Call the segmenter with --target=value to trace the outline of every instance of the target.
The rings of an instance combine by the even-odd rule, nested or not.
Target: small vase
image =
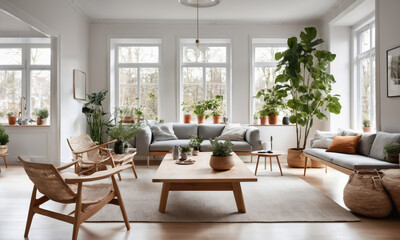
[[[371,132],[371,127],[363,127],[363,132]]]
[[[233,156],[221,157],[217,157],[212,155],[209,163],[210,167],[218,171],[223,171],[230,170],[235,164],[235,162]]]
[[[277,124],[278,120],[278,115],[274,115],[276,114],[272,115],[268,115],[268,120],[269,124],[273,124],[271,125]]]
[[[261,123],[259,124],[263,125],[267,125],[267,117],[260,117],[260,121]]]
[[[284,118],[283,116],[282,123],[284,125],[289,125],[289,117],[285,116]]]
[[[115,141],[114,148],[114,152],[117,154],[123,154],[124,152],[124,142],[120,140],[119,139],[116,143]]]
[[[198,124],[203,124],[205,120],[205,116],[197,116],[197,120]]]
[[[9,115],[8,120],[9,125],[15,125],[16,124],[17,118],[16,116],[10,116]]]
[[[188,153],[186,152],[182,152],[181,155],[181,159],[179,160],[187,160],[188,156]]]
[[[37,125],[43,125],[44,123],[44,119],[38,117],[37,120]]]
[[[221,116],[213,116],[213,123],[215,124],[219,124],[220,122]]]
[[[193,117],[189,114],[185,114],[184,117],[184,123],[186,124],[190,124],[191,122],[191,117]]]
[[[198,156],[199,150],[193,150],[192,153],[193,156]]]

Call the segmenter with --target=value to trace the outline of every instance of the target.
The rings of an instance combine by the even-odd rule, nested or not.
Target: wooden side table
[[[0,149],[0,157],[2,157],[4,161],[5,167],[8,168],[7,163],[6,157],[8,154],[8,150],[7,146],[1,146]],[[0,171],[1,173],[1,169],[0,167]]]
[[[115,166],[123,165],[127,164],[131,164],[132,165],[132,169],[136,179],[137,177],[138,179],[135,166],[133,159],[136,154],[136,152],[132,153],[130,152],[126,154],[117,154],[113,153],[111,154],[112,162]],[[118,176],[118,177],[121,182],[121,177],[119,173]]]
[[[266,170],[266,165],[267,157],[269,157],[270,161],[270,169],[272,172],[272,157],[274,157],[276,158],[280,171],[282,177],[283,175],[279,159],[279,155],[280,157],[283,153],[284,152],[275,151],[272,153],[261,153],[258,151],[254,151],[253,150],[252,155],[257,155],[257,160],[255,172],[255,176],[257,173],[258,167],[260,159],[260,157],[264,157],[265,163],[264,161],[264,166]]]

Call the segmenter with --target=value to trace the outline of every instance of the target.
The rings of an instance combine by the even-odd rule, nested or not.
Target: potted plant
[[[187,124],[191,123],[191,119],[193,111],[194,105],[189,105],[184,102],[181,103],[182,109],[182,110],[184,113],[184,123],[189,123]]]
[[[101,144],[103,143],[103,134],[109,127],[111,122],[110,117],[103,109],[102,102],[106,99],[107,90],[104,90],[97,93],[88,94],[88,102],[83,105],[82,109],[82,113],[84,113],[86,117],[89,129],[89,134],[93,141],[97,142]]]
[[[261,109],[258,113],[260,117],[260,124],[263,125],[267,125],[267,121],[268,111],[265,107],[265,106],[264,104],[263,109]]]
[[[144,119],[144,115],[143,110],[144,112],[144,107],[143,105],[139,105],[136,109],[135,107],[135,114],[136,114],[139,121],[143,121]]]
[[[203,143],[203,138],[200,136],[199,136],[194,135],[190,136],[190,139],[189,146],[193,148],[193,156],[197,156],[199,152],[202,141]]]
[[[220,171],[229,170],[235,165],[235,161],[232,155],[233,144],[231,142],[229,138],[225,141],[223,142],[218,141],[218,140],[217,136],[215,139],[210,139],[212,154],[210,159],[210,163],[209,163],[212,169]]]
[[[181,157],[182,158],[178,159],[182,161],[187,160],[188,156],[188,153],[192,150],[190,150],[189,146],[180,146]]]
[[[8,119],[9,126],[10,125],[15,125],[17,120],[17,116],[15,111],[11,111],[7,113]]]
[[[125,106],[120,109],[120,114],[122,119],[122,123],[135,123],[134,110],[136,110],[132,107]]]
[[[120,154],[124,153],[125,144],[131,139],[133,139],[142,129],[139,123],[126,125],[122,125],[122,123],[120,123],[110,128],[107,133],[112,139],[116,139],[117,141],[114,145],[114,151],[116,154]]]
[[[197,117],[197,120],[198,124],[203,124],[205,120],[205,119],[209,117],[210,116],[206,115],[207,107],[207,105],[205,101],[198,101],[196,105],[194,107],[194,113]]]
[[[339,95],[331,95],[332,85],[335,81],[334,77],[327,72],[328,64],[334,60],[336,55],[326,50],[317,50],[318,46],[323,43],[323,39],[316,39],[317,35],[317,29],[311,26],[300,33],[300,41],[295,37],[290,37],[287,41],[288,47],[287,51],[275,53],[275,59],[279,62],[277,66],[277,71],[282,70],[282,73],[276,77],[274,88],[278,96],[282,99],[288,97],[287,106],[291,110],[291,115],[289,121],[296,125],[296,139],[297,143],[296,148],[289,149],[287,160],[290,167],[304,167],[304,156],[302,152],[306,145],[315,117],[320,120],[327,119],[326,113],[329,112],[336,114],[340,114],[341,106],[339,102]]]
[[[399,143],[395,143],[391,142],[393,143],[389,143],[386,145],[384,147],[385,160],[392,163],[399,163],[400,145]]]
[[[363,125],[363,132],[371,132],[370,120],[366,119],[363,119],[362,123]]]
[[[211,99],[206,101],[208,111],[209,110],[211,110],[211,114],[213,117],[213,123],[215,124],[219,124],[221,120],[222,109],[223,100],[223,96],[221,95],[216,95],[215,98]]]
[[[0,154],[6,154],[8,151],[6,144],[9,142],[9,137],[6,133],[4,128],[0,123]]]
[[[254,125],[258,125],[258,120],[260,117],[259,113],[254,113],[253,116],[253,123]]]
[[[281,111],[284,107],[284,102],[282,96],[283,95],[277,95],[275,90],[276,89],[272,88],[270,89],[266,89],[268,90],[263,89],[257,92],[255,98],[261,98],[264,102],[264,106],[263,108],[264,114],[267,114],[269,124],[277,124],[278,120],[279,112],[280,109]]]
[[[33,113],[33,115],[37,116],[37,125],[41,125],[45,124],[45,122],[49,115],[49,112],[47,108],[43,108],[39,109],[35,109]]]

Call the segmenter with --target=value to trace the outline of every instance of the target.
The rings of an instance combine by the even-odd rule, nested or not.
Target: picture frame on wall
[[[74,99],[81,100],[86,100],[86,73],[85,73],[82,71],[75,69],[73,71],[73,81],[74,87],[73,85],[74,93]]]
[[[387,81],[387,97],[400,97],[400,46],[387,50]]]

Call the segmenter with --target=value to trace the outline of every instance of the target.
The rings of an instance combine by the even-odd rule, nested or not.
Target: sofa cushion
[[[244,136],[247,130],[247,127],[240,126],[240,125],[229,124],[227,125],[226,125],[218,139],[225,140],[229,138],[232,141],[242,141],[244,140]]]
[[[326,150],[325,149],[317,148],[308,148],[304,150],[304,152],[311,155],[329,162],[332,162],[333,160],[333,156],[337,153],[330,152],[326,152]]]
[[[400,143],[400,134],[394,134],[382,132],[378,132],[376,135],[375,139],[371,148],[371,150],[369,156],[380,160],[384,160],[385,155],[384,154],[384,147],[389,143],[393,142]]]
[[[175,146],[189,146],[189,140],[187,139],[183,140],[178,140],[160,141],[156,141],[151,144],[149,148],[151,150],[149,151],[162,152],[166,152],[171,151],[174,147]]]
[[[194,135],[197,136],[198,132],[198,125],[196,124],[174,124],[173,127],[174,132],[177,138],[180,139],[190,139],[190,136]]]
[[[220,136],[225,126],[226,125],[221,124],[209,125],[205,125],[201,124],[199,125],[198,126],[198,135],[202,137],[202,138],[206,140],[212,138],[212,139],[216,137]]]
[[[343,154],[337,153],[333,158],[333,163],[340,166],[350,169],[354,170],[361,169],[378,169],[395,168],[399,168],[399,164],[395,164],[383,161],[378,160],[373,158],[360,155]]]
[[[356,136],[360,134],[362,135],[362,137],[357,149],[357,153],[365,156],[369,156],[376,134],[374,133],[364,133],[356,131],[350,129],[346,129],[345,131],[344,129],[344,136]]]
[[[335,152],[351,154],[356,154],[356,150],[358,146],[362,136],[360,135],[356,135],[358,136],[335,136],[332,143],[326,151],[329,152]]]
[[[233,147],[233,151],[236,152],[250,152],[252,151],[252,147],[248,142],[244,141],[231,141],[234,146]],[[200,150],[201,151],[203,152],[208,151],[212,151],[211,148],[211,144],[209,140],[204,140],[201,145]],[[218,140],[223,142],[225,141],[223,140]]]
[[[314,136],[314,138],[312,142],[311,147],[316,148],[321,148],[326,149],[332,144],[334,136],[341,136],[343,135],[343,131],[333,132],[325,131],[321,131],[317,130]]]
[[[175,136],[173,128],[171,123],[166,123],[164,124],[158,124],[150,127],[150,128],[152,132],[154,141],[161,141],[174,140],[179,139]]]

